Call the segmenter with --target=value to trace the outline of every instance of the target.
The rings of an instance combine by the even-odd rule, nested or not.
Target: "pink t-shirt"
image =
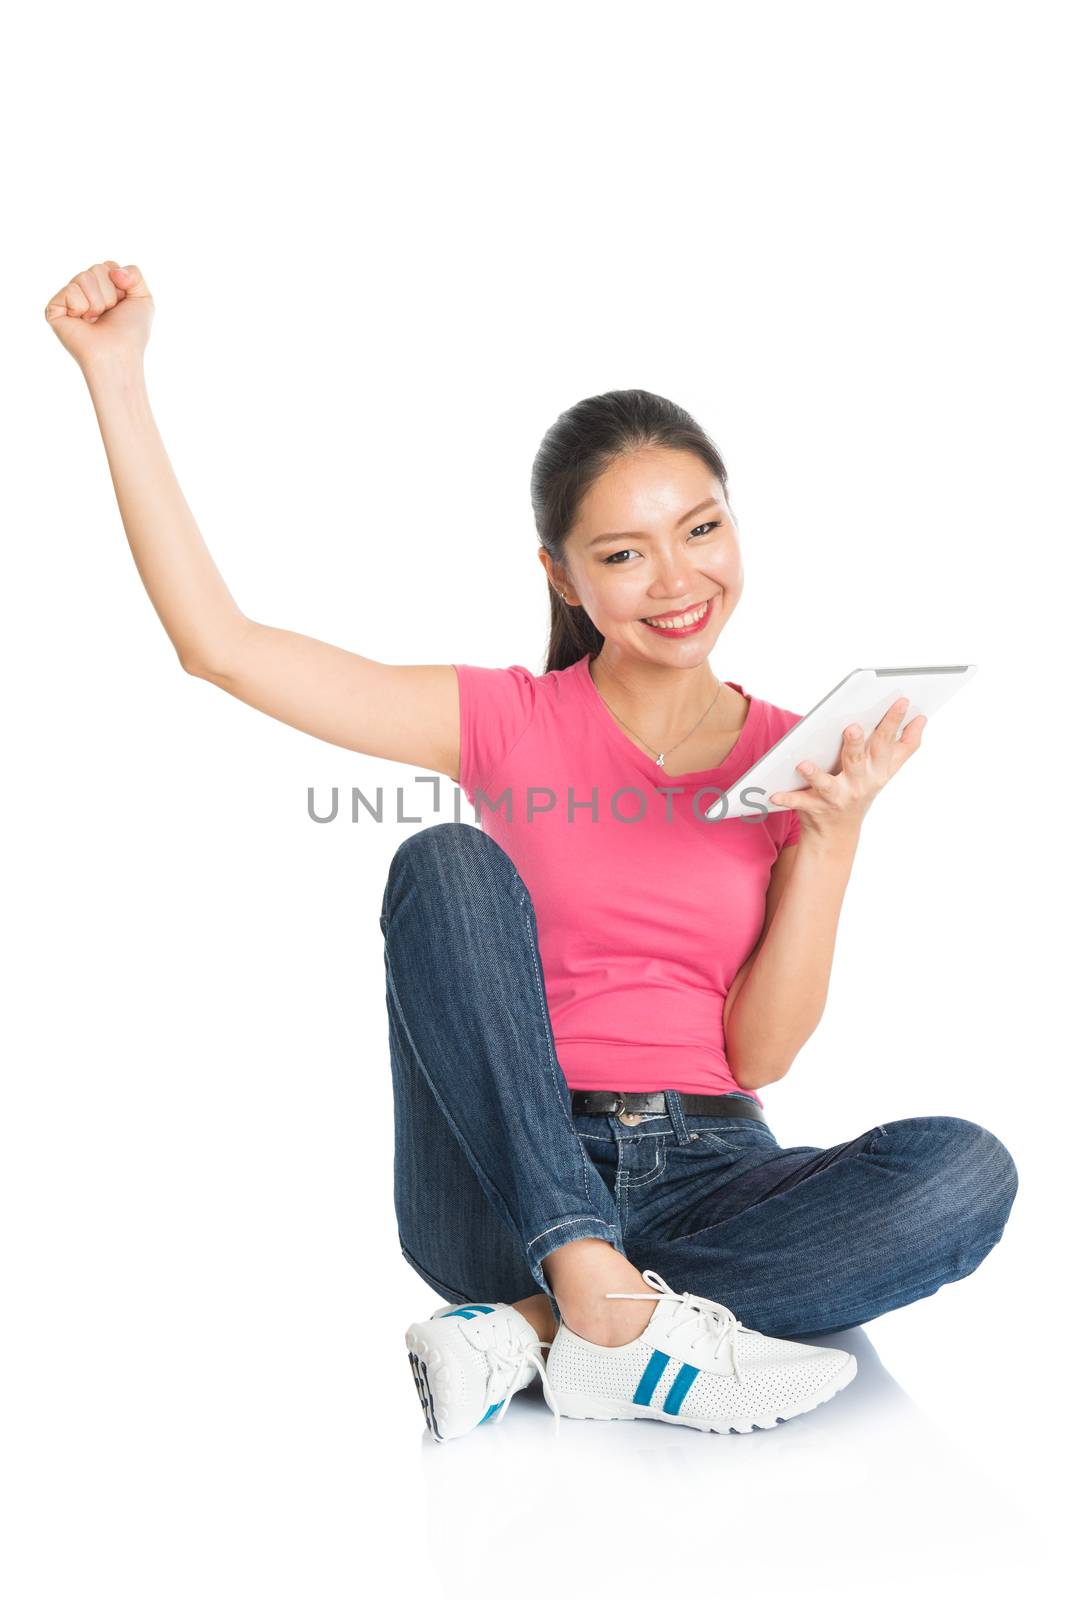
[[[483,829],[511,858],[531,894],[557,1056],[570,1089],[739,1091],[727,1061],[722,1020],[725,994],[763,929],[770,872],[780,849],[797,841],[801,825],[796,811],[773,812],[757,820],[705,821],[702,813],[801,717],[748,694],[749,712],[733,749],[721,767],[671,777],[627,737],[608,711],[590,675],[588,654],[569,668],[536,675],[520,664],[494,669],[457,663],[461,716],[460,785]]]

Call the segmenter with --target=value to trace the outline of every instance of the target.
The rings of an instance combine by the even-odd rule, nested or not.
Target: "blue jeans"
[[[498,844],[471,823],[433,824],[403,841],[392,859],[381,910],[395,1123],[394,1197],[401,1252],[420,1277],[447,1301],[515,1301],[542,1291],[557,1305],[541,1264],[548,1253],[573,1240],[608,1240],[638,1269],[654,1268],[672,1286],[723,1302],[747,1325],[779,1338],[841,1332],[932,1293],[974,1271],[1001,1236],[1019,1184],[1014,1159],[997,1137],[976,1123],[953,1116],[919,1116],[889,1122],[829,1148],[780,1145],[768,1125],[752,1119],[683,1114],[678,1091],[667,1090],[668,1111],[628,1128],[610,1115],[574,1115],[550,1027],[532,898],[514,863]]]

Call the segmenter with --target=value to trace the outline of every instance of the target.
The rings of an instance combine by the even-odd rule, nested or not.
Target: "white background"
[[[442,5],[74,8],[63,0],[10,26],[1,100],[6,161],[4,571],[6,1038],[2,1120],[3,1574],[11,1597],[345,1597],[387,1584],[396,1595],[615,1591],[684,1577],[711,1593],[738,1581],[817,1595],[1045,1592],[1063,1449],[1063,970],[1064,116],[1060,7],[1032,4]],[[714,653],[713,669],[772,702],[803,712],[852,666],[978,662],[977,679],[927,726],[921,751],[870,812],[841,918],[828,1010],[786,1079],[762,1092],[779,1143],[832,1144],[894,1117],[950,1113],[987,1125],[1015,1154],[1021,1187],[1003,1239],[975,1274],[850,1335],[861,1373],[835,1402],[765,1434],[723,1438],[665,1426],[564,1423],[559,1445],[536,1387],[503,1420],[443,1449],[425,1434],[403,1347],[404,1328],[439,1302],[399,1257],[392,1203],[392,1113],[379,910],[389,858],[414,825],[309,821],[306,789],[402,787],[410,815],[424,791],[411,770],[318,742],[183,674],[131,562],[87,388],[42,316],[46,300],[76,272],[106,257],[140,265],[158,305],[146,366],[152,407],[188,502],[234,596],[246,614],[388,661],[543,665],[548,611],[527,492],[533,454],[557,414],[592,392],[645,386],[691,409],[724,454],[745,557],[746,593]]]

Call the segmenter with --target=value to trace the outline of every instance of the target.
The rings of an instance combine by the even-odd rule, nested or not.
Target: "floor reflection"
[[[766,1431],[722,1436],[659,1422],[561,1420],[559,1439],[538,1380],[514,1398],[504,1419],[442,1446],[421,1434],[425,1534],[445,1595],[469,1594],[472,1576],[494,1558],[508,1577],[510,1596],[543,1594],[547,1580],[598,1590],[673,1570],[689,1576],[752,1582],[758,1559],[763,1582],[789,1583],[791,1595],[854,1596],[944,1594],[968,1577],[970,1599],[1030,1580],[1036,1593],[1045,1592],[1050,1554],[1045,1530],[1017,1506],[1007,1506],[996,1479],[921,1410],[887,1370],[867,1330],[858,1328],[805,1343],[851,1350],[859,1373],[847,1389],[811,1411]],[[1003,1443],[992,1429],[992,1450]]]

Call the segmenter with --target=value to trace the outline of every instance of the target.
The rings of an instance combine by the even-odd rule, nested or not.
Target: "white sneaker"
[[[540,1349],[550,1349],[550,1341],[540,1341],[533,1326],[513,1307],[505,1303],[467,1303],[441,1306],[427,1320],[413,1323],[406,1332],[407,1354],[429,1432],[438,1443],[451,1440],[492,1419],[497,1422],[505,1413],[512,1395],[529,1384],[539,1372],[545,1384],[545,1363]],[[547,1390],[547,1403],[553,1404]]]
[[[850,1352],[766,1336],[741,1324],[728,1308],[702,1296],[674,1293],[651,1268],[641,1274],[657,1293],[609,1293],[607,1297],[651,1299],[659,1301],[644,1331],[633,1342],[617,1347],[601,1346],[583,1339],[562,1323],[550,1348],[546,1372],[560,1416],[590,1419],[655,1419],[725,1434],[768,1428],[813,1408],[843,1389],[856,1376],[857,1362]]]

